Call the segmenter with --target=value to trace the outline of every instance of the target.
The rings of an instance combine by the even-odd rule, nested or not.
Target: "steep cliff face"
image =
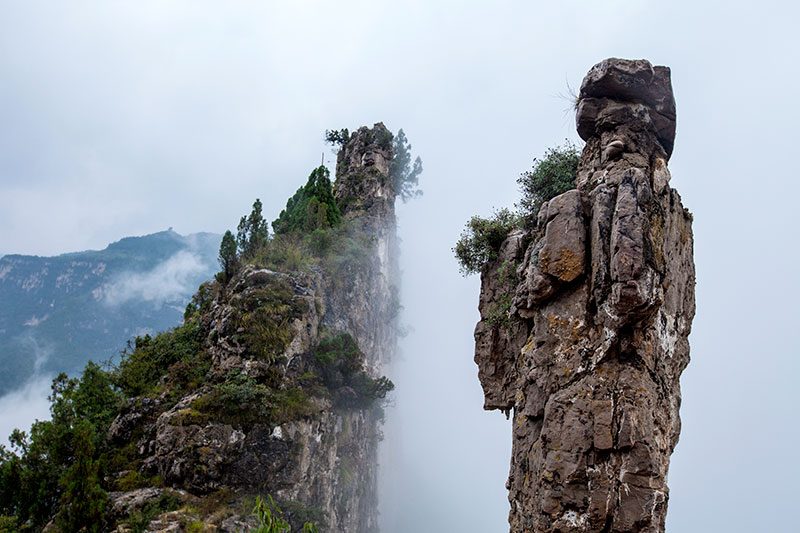
[[[387,169],[392,157],[392,134],[380,123],[371,129],[364,127],[353,134],[340,152],[334,193],[344,221],[335,231],[333,246],[341,246],[308,267],[278,271],[255,264],[246,265],[226,283],[214,282],[205,285],[194,299],[194,313],[187,316],[187,323],[196,327],[201,349],[208,355],[209,367],[198,387],[190,388],[176,402],[171,391],[154,398],[134,398],[112,424],[108,437],[116,443],[136,442],[136,469],[146,476],[157,476],[168,487],[185,491],[189,498],[200,498],[227,490],[237,494],[269,494],[295,511],[293,525],[298,531],[306,519],[322,525],[321,531],[371,532],[377,530],[376,475],[382,413],[378,403],[392,385],[378,375],[395,350],[396,275],[394,193]],[[224,530],[234,531],[245,524],[241,515],[213,522]],[[113,495],[121,516],[129,511],[130,493],[120,492]],[[167,392],[175,370],[162,380]],[[332,239],[331,235],[323,233],[319,239]]]
[[[689,361],[688,337],[695,309],[691,217],[676,191],[669,187],[670,173],[666,165],[673,148],[676,114],[669,69],[638,60],[608,59],[594,66],[582,82],[577,109],[577,130],[585,142],[574,189],[543,204],[533,230],[512,232],[504,242],[497,259],[483,268],[480,304],[481,319],[475,330],[475,358],[485,395],[485,408],[513,411],[513,447],[508,487],[511,506],[509,520],[512,532],[663,532],[668,497],[667,478],[669,459],[679,437],[680,375]],[[509,310],[498,319],[498,310]]]
[[[393,157],[392,135],[381,122],[370,129],[363,127],[353,134],[350,141],[340,150],[337,160],[337,178],[334,188],[334,195],[346,221],[369,236],[373,249],[366,269],[346,269],[347,282],[341,290],[330,290],[332,305],[328,306],[325,320],[331,327],[351,332],[357,339],[367,357],[367,365],[377,373],[390,361],[396,348],[397,334],[396,321],[399,310],[399,284],[395,208],[396,193],[389,175],[389,167]]]

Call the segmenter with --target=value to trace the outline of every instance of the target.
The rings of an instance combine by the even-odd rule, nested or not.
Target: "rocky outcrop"
[[[171,398],[169,375],[162,380],[166,392],[157,398],[131,399],[110,427],[109,440],[121,444],[134,437],[140,472],[145,476],[156,476],[168,487],[184,490],[193,497],[204,497],[224,490],[243,495],[270,495],[279,501],[300,507],[304,516],[319,516],[320,531],[372,532],[377,530],[377,452],[382,414],[377,402],[387,390],[378,377],[395,350],[397,333],[394,308],[396,278],[394,192],[387,173],[392,154],[392,134],[381,124],[361,129],[353,134],[340,153],[334,193],[344,221],[326,236],[345,246],[303,268],[278,272],[258,265],[245,265],[230,280],[206,284],[194,299],[195,314],[186,320],[195,321],[211,366],[201,385],[176,400]],[[321,353],[321,344],[335,341],[342,353]],[[351,337],[359,352],[356,356],[340,347]],[[161,515],[161,522],[177,523],[186,517]],[[292,524],[295,531],[301,529],[304,519]],[[150,528],[172,529],[152,522]],[[245,520],[246,515],[226,519]],[[124,503],[125,492],[116,496]],[[281,245],[293,246],[289,239]]]
[[[487,409],[513,410],[513,448],[508,480],[511,532],[663,532],[668,497],[667,470],[679,435],[680,375],[689,361],[688,337],[695,310],[692,220],[677,192],[669,187],[668,160],[673,148],[676,116],[669,69],[638,60],[607,59],[592,68],[582,83],[577,110],[577,130],[585,142],[575,188],[543,204],[532,230],[513,232],[505,241],[496,260],[483,269],[475,354]]]
[[[355,132],[339,152],[337,160],[337,178],[334,188],[334,195],[346,221],[353,231],[366,234],[373,246],[373,254],[367,264],[358,269],[346,264],[341,274],[347,278],[347,283],[339,290],[329,290],[332,299],[324,318],[326,324],[335,329],[352,332],[367,357],[367,363],[376,373],[392,359],[396,343],[396,321],[399,310],[399,274],[395,211],[396,192],[389,175],[389,166],[394,156],[392,135],[382,123],[377,123],[371,128],[363,127]]]

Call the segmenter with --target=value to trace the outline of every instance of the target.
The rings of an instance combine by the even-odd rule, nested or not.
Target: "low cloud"
[[[110,283],[103,287],[101,296],[106,305],[121,305],[131,300],[151,302],[157,305],[183,298],[193,293],[196,288],[195,278],[209,270],[209,266],[203,263],[199,255],[186,251],[180,251],[148,272],[142,273],[125,273],[118,276]]]
[[[31,424],[36,420],[46,420],[50,419],[48,394],[50,394],[52,378],[40,375],[31,379],[24,385],[18,389],[0,397],[0,444],[8,445],[8,438],[14,429],[20,429],[29,433]]]

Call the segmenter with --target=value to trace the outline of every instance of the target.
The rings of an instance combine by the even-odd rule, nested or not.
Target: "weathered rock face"
[[[682,206],[678,193],[669,187],[667,163],[674,143],[675,109],[668,67],[652,67],[649,62],[608,59],[593,67],[582,83],[577,114],[577,129],[586,142],[579,166],[576,188],[543,205],[534,230],[510,234],[495,261],[483,269],[475,358],[485,395],[485,409],[513,410],[513,452],[508,483],[511,532],[663,532],[668,499],[667,476],[669,459],[679,437],[680,375],[689,361],[688,337],[695,310],[691,215]]]
[[[334,195],[346,221],[357,231],[362,231],[369,235],[374,245],[374,252],[366,269],[345,268],[346,284],[339,290],[330,290],[331,304],[326,309],[325,324],[336,329],[351,332],[367,356],[367,365],[377,373],[392,357],[396,344],[396,320],[399,309],[399,275],[395,211],[394,207],[396,194],[389,175],[389,164],[393,158],[392,135],[382,123],[376,123],[372,129],[364,127],[353,133],[351,139],[337,155],[337,178],[334,188]]]
[[[332,332],[351,334],[361,350],[369,376],[377,377],[395,351],[397,333],[394,307],[396,278],[394,192],[388,177],[388,162],[392,157],[392,135],[380,124],[356,131],[340,152],[335,194],[351,238],[342,240],[354,249],[337,251],[334,260],[302,272],[277,272],[247,264],[225,285],[210,283],[199,301],[199,328],[212,363],[202,387],[164,408],[165,399],[136,398],[114,421],[108,435],[113,442],[123,443],[134,437],[143,474],[159,476],[167,486],[203,496],[225,488],[243,494],[269,494],[279,501],[297,503],[324,516],[324,531],[377,532],[377,449],[383,412],[350,386],[319,382],[323,369],[313,350]],[[240,376],[253,395],[268,385],[267,402],[273,405],[267,417],[248,416],[247,406],[233,406],[235,417],[217,417],[219,391],[238,387],[229,376]],[[121,492],[116,498],[123,503],[129,494]],[[264,346],[268,356],[254,346]]]

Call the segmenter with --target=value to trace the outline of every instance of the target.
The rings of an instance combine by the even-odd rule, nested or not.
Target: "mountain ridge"
[[[146,235],[125,237],[100,250],[87,250],[50,256],[7,254],[0,258],[0,324],[0,358],[7,368],[0,378],[0,394],[4,394],[39,373],[54,375],[62,371],[75,372],[90,359],[104,360],[123,350],[126,342],[138,332],[163,330],[178,324],[183,308],[198,285],[212,276],[216,269],[216,254],[221,236],[209,232],[181,235],[171,229]],[[139,310],[129,303],[139,300],[148,301],[145,295],[156,305]],[[156,286],[160,283],[169,290],[160,299]],[[171,266],[168,261],[182,253],[188,254],[179,257]],[[158,272],[160,264],[171,267]],[[138,281],[135,287],[125,281]],[[147,292],[148,282],[155,290]]]

